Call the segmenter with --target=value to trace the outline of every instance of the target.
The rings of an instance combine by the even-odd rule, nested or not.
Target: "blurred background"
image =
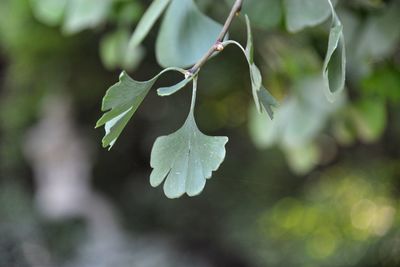
[[[294,34],[285,30],[285,13],[278,1],[248,1],[245,8],[253,22],[256,45],[256,62],[262,70],[265,85],[280,102],[275,121],[257,114],[253,107],[247,63],[235,48],[228,48],[204,67],[200,79],[196,114],[199,128],[208,135],[228,135],[227,157],[200,196],[168,200],[160,188],[152,189],[149,183],[151,147],[156,137],[171,133],[181,126],[189,108],[191,90],[184,90],[170,98],[160,98],[152,90],[111,151],[101,148],[102,129],[93,129],[100,114],[101,100],[107,88],[118,80],[120,69],[127,69],[136,80],[148,80],[161,70],[154,57],[154,46],[157,30],[153,29],[141,48],[130,51],[127,44],[132,31],[151,1],[133,0],[74,0],[66,1],[46,0],[0,0],[0,267],[147,267],[160,266],[239,267],[290,266],[303,267],[326,266],[400,266],[400,2],[396,0],[337,0],[337,11],[344,25],[348,61],[346,90],[341,99],[332,104],[327,101],[321,89],[320,74],[328,39],[329,21]],[[230,1],[197,0],[201,10],[222,23],[230,9]],[[245,31],[239,18],[232,26],[230,37],[245,42]],[[178,78],[171,75],[159,81],[159,85],[171,84]]]

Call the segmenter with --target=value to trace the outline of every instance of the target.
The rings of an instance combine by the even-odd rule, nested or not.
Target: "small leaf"
[[[63,30],[67,33],[75,33],[85,29],[95,27],[99,24],[104,21],[108,14],[111,8],[112,0],[100,0],[102,1],[94,0],[68,0],[64,23]]]
[[[61,20],[63,16],[66,4],[67,4],[67,0],[31,0],[31,1],[33,12],[36,18],[41,21],[47,24],[54,26],[58,24]]]
[[[159,34],[156,43],[156,55],[158,62],[161,66],[167,67],[171,66],[186,67],[194,65],[215,42],[222,28],[221,25],[203,14],[196,5],[193,0],[172,0],[163,19]]]
[[[291,32],[296,32],[308,27],[317,25],[321,23],[329,17],[330,13],[330,8],[328,0],[284,0],[284,5],[286,13],[286,23],[287,29]]]
[[[170,0],[154,0],[149,7],[145,13],[142,17],[135,29],[135,30],[130,40],[129,45],[131,47],[135,47],[139,45],[148,34],[151,29],[155,23],[164,11],[170,2]]]
[[[376,142],[383,134],[387,124],[387,115],[385,103],[384,101],[377,99],[370,100],[366,99],[363,99],[354,104],[351,108],[350,115],[355,127],[359,137],[363,142],[370,143]]]
[[[164,70],[150,80],[142,82],[133,80],[124,70],[120,76],[120,81],[109,88],[103,98],[102,109],[105,113],[98,121],[95,128],[105,125],[105,129],[106,133],[102,141],[104,147],[108,147],[111,149],[128,122],[136,111],[154,84],[161,75],[168,71],[178,71],[183,73],[183,70],[176,68],[169,68]],[[180,85],[176,87],[178,90],[185,85],[179,83]]]
[[[193,80],[193,75],[191,75],[175,85],[168,87],[163,87],[158,89],[157,92],[159,96],[169,96],[175,93],[184,87],[190,82]]]
[[[141,46],[131,47],[128,46],[129,40],[129,32],[123,28],[116,31],[106,35],[101,41],[100,46],[100,55],[103,63],[107,69],[113,70],[117,68],[122,68],[126,70],[131,70],[138,66],[144,55],[144,50]]]
[[[258,97],[260,101],[260,103],[268,114],[271,119],[273,118],[273,115],[274,113],[272,108],[278,106],[278,102],[275,99],[269,92],[269,91],[262,86],[261,85],[261,89],[258,92]]]
[[[259,69],[254,62],[254,48],[250,22],[248,17],[246,14],[247,37],[247,41],[246,48],[244,48],[237,42],[232,40],[223,42],[223,45],[226,46],[232,44],[237,46],[241,49],[245,56],[248,62],[250,74],[252,89],[253,98],[257,109],[259,113],[262,113],[263,109],[267,112],[271,119],[273,118],[273,112],[272,107],[277,106],[277,102],[271,94],[263,87],[262,82],[262,75]]]
[[[185,193],[190,196],[195,196],[201,193],[205,186],[207,179],[211,178],[212,172],[217,170],[225,158],[225,146],[228,141],[228,137],[213,137],[205,135],[199,130],[196,124],[193,113],[196,90],[196,81],[193,82],[193,99],[190,113],[183,126],[176,132],[167,136],[158,137],[154,144],[151,154],[151,166],[153,170],[150,177],[150,182],[153,187],[158,187],[165,179],[164,188],[164,192],[168,198],[177,198],[181,196]]]
[[[332,20],[332,24],[331,29],[329,36],[329,40],[327,53],[324,61],[323,72],[323,76],[326,86],[325,85],[326,90],[325,90],[327,97],[332,102],[340,92],[344,89],[345,81],[346,62],[345,45],[343,31],[343,27],[331,3]]]

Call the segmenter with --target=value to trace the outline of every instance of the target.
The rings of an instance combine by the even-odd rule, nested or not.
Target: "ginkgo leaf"
[[[327,53],[324,61],[323,70],[323,76],[325,83],[325,91],[328,99],[331,101],[335,100],[336,96],[343,90],[345,85],[346,65],[346,60],[345,45],[343,31],[343,27],[330,1],[328,0],[330,4],[331,8],[332,16],[332,24],[329,36],[329,40]]]
[[[136,111],[154,84],[161,75],[168,71],[176,71],[184,73],[184,70],[176,68],[169,68],[164,70],[150,80],[141,82],[133,80],[124,70],[121,74],[119,82],[110,87],[103,98],[102,109],[105,113],[98,121],[95,128],[105,125],[105,129],[106,133],[102,141],[103,147],[109,147],[109,150],[113,146],[128,122]],[[178,83],[178,86],[173,84],[174,90],[178,90],[186,85],[188,83]],[[167,86],[165,90],[169,90]]]
[[[157,138],[152,149],[151,156],[151,166],[153,170],[150,176],[150,182],[153,187],[158,187],[165,179],[164,188],[164,193],[169,198],[177,198],[181,196],[185,193],[190,196],[195,196],[201,193],[205,186],[207,179],[211,178],[212,172],[217,170],[225,158],[225,146],[228,141],[228,137],[214,137],[203,134],[197,127],[194,117],[194,108],[196,89],[196,80],[193,83],[193,98],[190,112],[183,126],[175,133]]]
[[[67,3],[64,22],[63,29],[67,33],[72,34],[88,28],[92,28],[96,26],[105,20],[111,8],[112,0],[104,0],[100,1],[96,0],[69,0]]]
[[[159,34],[156,43],[156,56],[159,64],[164,67],[176,66],[179,67],[187,67],[195,64],[209,49],[215,42],[222,28],[222,26],[205,15],[200,11],[193,0],[172,0],[163,19]]]
[[[242,45],[235,41],[230,40],[223,42],[223,45],[226,46],[230,44],[234,44],[240,48],[244,54],[248,62],[249,67],[253,98],[257,109],[262,114],[263,109],[267,112],[271,119],[273,118],[273,112],[272,107],[276,107],[278,103],[270,93],[263,87],[262,82],[262,75],[259,69],[254,62],[254,52],[253,37],[252,35],[250,21],[246,14],[247,36],[247,41],[246,48],[243,48]]]
[[[33,12],[36,18],[43,22],[53,26],[57,25],[61,20],[64,14],[65,9],[67,2],[67,0],[31,0],[31,1]]]
[[[148,34],[151,29],[154,25],[155,23],[164,11],[170,2],[172,0],[154,0],[144,14],[135,29],[134,33],[133,33],[129,43],[130,48],[131,47],[135,47],[139,45]]]
[[[287,29],[291,32],[296,32],[301,30],[307,27],[318,25],[324,21],[329,17],[330,13],[329,5],[328,0],[284,0],[284,6],[286,13],[286,23]]]
[[[270,93],[267,89],[262,86],[261,85],[261,89],[257,92],[258,94],[258,98],[260,102],[260,105],[262,105],[267,113],[268,113],[269,117],[272,119],[274,115],[273,107],[277,107],[278,106],[278,102],[276,100]]]
[[[192,81],[194,76],[192,75],[191,75],[180,82],[175,85],[168,87],[162,87],[157,90],[158,95],[161,96],[169,96],[175,93],[184,87],[190,82]]]

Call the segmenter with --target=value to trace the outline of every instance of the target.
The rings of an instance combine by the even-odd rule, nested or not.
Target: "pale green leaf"
[[[338,94],[343,90],[345,85],[346,65],[346,60],[345,45],[343,31],[343,27],[332,5],[331,4],[332,20],[332,24],[329,36],[328,48],[323,67],[323,76],[325,83],[325,91],[328,98],[331,101],[335,100]]]
[[[130,40],[129,45],[131,47],[135,47],[139,45],[148,34],[149,32],[168,5],[170,2],[170,0],[154,0],[149,7],[145,13],[142,17],[135,29],[135,30]]]
[[[98,121],[95,128],[105,125],[105,129],[106,133],[102,141],[103,147],[107,147],[111,148],[114,144],[127,124],[159,77],[164,73],[168,71],[178,71],[183,73],[183,70],[176,68],[169,68],[164,70],[150,80],[141,82],[133,80],[124,70],[120,76],[120,81],[108,89],[103,99],[102,109],[105,113]]]
[[[96,27],[105,20],[111,8],[112,0],[68,0],[64,23],[63,30],[67,33],[75,33],[85,29],[92,28]]]
[[[304,175],[310,172],[319,162],[321,157],[320,153],[321,153],[317,145],[313,143],[309,144],[301,144],[300,146],[291,148],[284,151],[290,168],[292,171],[298,175]]]
[[[171,66],[186,67],[194,65],[215,42],[222,28],[221,25],[203,14],[196,5],[193,0],[172,0],[163,19],[160,31],[156,43],[156,54],[158,62],[161,66],[167,67]]]
[[[225,146],[228,141],[228,137],[214,137],[203,134],[198,128],[193,115],[196,91],[196,79],[193,84],[193,98],[190,112],[183,126],[175,133],[157,138],[152,149],[151,156],[151,166],[153,170],[150,176],[150,182],[153,187],[158,187],[165,179],[164,188],[164,192],[168,198],[177,198],[181,196],[185,193],[190,196],[195,196],[201,193],[205,186],[207,179],[211,178],[212,172],[217,170],[225,158]]]
[[[113,70],[117,68],[122,68],[128,70],[132,70],[139,64],[142,59],[144,55],[144,50],[141,46],[133,47],[129,47],[129,32],[125,29],[121,29],[106,35],[101,41],[100,46],[100,54],[102,61],[106,68]]]
[[[321,23],[327,19],[331,13],[330,9],[329,0],[284,0],[284,6],[286,14],[286,23],[287,29],[291,32],[296,32],[308,27],[317,25]]]
[[[191,75],[180,82],[172,86],[168,87],[162,87],[157,90],[158,95],[161,96],[169,96],[175,93],[184,87],[190,82],[192,81],[194,76],[192,75]]]
[[[250,129],[251,135],[258,146],[262,148],[269,147],[275,144],[282,146],[286,149],[301,146],[305,144],[311,143],[314,139],[324,127],[329,117],[343,105],[343,98],[333,104],[328,102],[323,92],[324,83],[321,77],[309,77],[296,83],[292,91],[297,93],[287,97],[281,104],[275,115],[274,120],[270,120],[267,115],[262,115],[263,119],[251,116]]]
[[[262,86],[261,86],[260,90],[257,92],[258,96],[258,98],[262,107],[263,107],[268,114],[270,118],[273,118],[274,114],[273,107],[277,107],[278,106],[278,102],[275,99],[270,93],[269,91]]]
[[[67,0],[32,0],[30,1],[32,6],[33,12],[36,18],[44,23],[54,26],[58,24],[61,20],[64,14],[65,9],[67,2]]]
[[[359,137],[363,142],[370,143],[377,141],[382,135],[386,127],[387,121],[387,114],[385,102],[377,99],[371,100],[365,100],[357,102],[351,109],[350,115],[352,119],[356,129]]]

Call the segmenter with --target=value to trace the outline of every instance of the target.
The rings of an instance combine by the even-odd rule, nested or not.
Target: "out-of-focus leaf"
[[[287,157],[289,165],[294,172],[299,174],[303,174],[309,171],[318,163],[319,155],[317,150],[314,146],[315,139],[326,125],[328,118],[342,106],[344,101],[337,101],[334,103],[329,103],[324,94],[322,89],[324,85],[322,78],[313,76],[304,79],[296,83],[293,90],[295,93],[282,102],[279,108],[276,112],[273,121],[266,115],[256,116],[255,112],[250,112],[250,122],[249,124],[251,137],[256,146],[260,148],[267,148],[276,145],[282,149]],[[301,153],[307,153],[302,156],[301,158]]]
[[[126,29],[121,29],[117,31],[107,35],[101,40],[100,47],[100,55],[102,60],[105,67],[111,70],[115,69],[120,67],[127,70],[131,70],[135,68],[140,62],[143,57],[144,53],[144,49],[141,47],[128,47],[129,39],[129,33]]]
[[[386,111],[385,102],[376,99],[372,100],[364,100],[355,104],[352,109],[351,116],[357,131],[359,138],[366,143],[370,143],[376,141],[382,135],[384,130],[385,130],[387,118]]]
[[[243,7],[243,12],[249,15],[252,19],[252,23],[257,27],[261,27],[265,29],[270,29],[268,28],[276,27],[281,21],[283,16],[282,5],[281,0],[266,0],[262,1],[256,0],[245,0]]]
[[[67,0],[31,0],[31,3],[34,14],[37,19],[44,23],[54,26],[60,23],[64,14],[65,9],[67,2]]]
[[[313,144],[305,144],[298,147],[294,147],[289,149],[286,149],[285,152],[290,168],[294,172],[299,175],[304,175],[311,171],[319,162],[320,155],[319,149],[317,145]]]
[[[342,105],[344,101],[338,101],[332,104],[327,101],[321,89],[323,85],[322,79],[315,77],[310,77],[296,83],[294,90],[297,93],[290,96],[280,104],[280,108],[276,112],[274,120],[270,120],[264,114],[263,120],[259,119],[255,120],[253,115],[250,119],[250,132],[257,145],[261,148],[265,148],[276,144],[286,148],[296,147],[311,143],[326,123],[328,117]],[[267,120],[266,124],[261,122]]]
[[[111,149],[130,119],[136,111],[143,100],[159,77],[167,71],[178,71],[182,73],[183,70],[175,68],[169,68],[164,70],[150,80],[142,82],[133,80],[124,70],[120,76],[120,81],[114,85],[110,87],[103,98],[102,109],[105,113],[98,121],[95,128],[105,125],[105,129],[106,133],[102,141],[104,147],[108,147]]]
[[[269,29],[278,26],[282,20],[283,16],[283,9],[281,0],[247,0],[243,2],[242,11],[244,14],[248,14],[252,20],[252,24],[256,27],[264,29]],[[230,6],[236,1],[234,0],[228,0],[226,1]]]
[[[337,96],[344,88],[345,84],[346,66],[346,58],[345,45],[343,31],[343,27],[338,17],[337,16],[332,4],[331,4],[332,20],[332,24],[329,36],[329,40],[327,53],[324,61],[323,70],[323,76],[325,83],[325,89],[326,95],[330,101],[334,101]]]
[[[222,28],[222,25],[205,16],[197,7],[193,0],[172,0],[163,19],[160,31],[156,43],[156,54],[158,62],[161,66],[167,67],[171,66],[186,67],[190,66],[196,63],[203,55],[215,42]]]
[[[167,6],[170,2],[170,0],[154,0],[149,7],[145,13],[136,27],[134,32],[130,40],[129,45],[131,47],[135,47],[139,45],[148,34],[150,30],[166,8]]]
[[[196,82],[194,82],[193,97],[190,113],[183,126],[176,132],[167,136],[158,137],[154,144],[151,154],[151,166],[153,170],[150,177],[150,182],[153,187],[159,186],[165,179],[164,188],[164,192],[168,198],[177,198],[181,196],[185,193],[190,196],[195,196],[201,193],[205,186],[207,179],[211,178],[212,172],[217,170],[225,158],[225,146],[228,141],[228,137],[215,137],[204,135],[197,127],[194,117],[194,108],[196,89]]]
[[[358,45],[355,51],[356,55],[362,58],[366,61],[375,60],[385,57],[393,52],[393,50],[397,48],[400,38],[400,26],[399,28],[400,20],[400,1],[393,1],[393,3],[389,5],[383,14],[378,16],[371,16],[366,23],[364,29],[362,30],[357,43]]]
[[[250,74],[252,89],[253,98],[257,109],[262,114],[263,109],[267,112],[271,119],[273,118],[273,110],[272,108],[277,106],[277,102],[271,94],[263,87],[262,82],[262,76],[259,68],[255,65],[254,60],[254,50],[253,39],[250,22],[248,17],[246,14],[247,37],[247,41],[246,48],[243,48],[238,42],[234,41],[225,41],[222,45],[226,46],[230,44],[233,44],[239,47],[243,52],[248,62]]]
[[[363,80],[362,83],[363,94],[369,97],[379,98],[395,104],[400,103],[400,69],[393,67],[389,66],[385,66],[376,70]]]
[[[111,8],[112,0],[68,0],[64,24],[63,28],[66,33],[75,33],[88,28],[92,28],[97,26],[105,20]]]
[[[317,25],[321,23],[328,18],[331,13],[329,4],[328,0],[284,0],[284,6],[286,14],[286,23],[287,29],[291,32],[296,32],[308,27]]]

